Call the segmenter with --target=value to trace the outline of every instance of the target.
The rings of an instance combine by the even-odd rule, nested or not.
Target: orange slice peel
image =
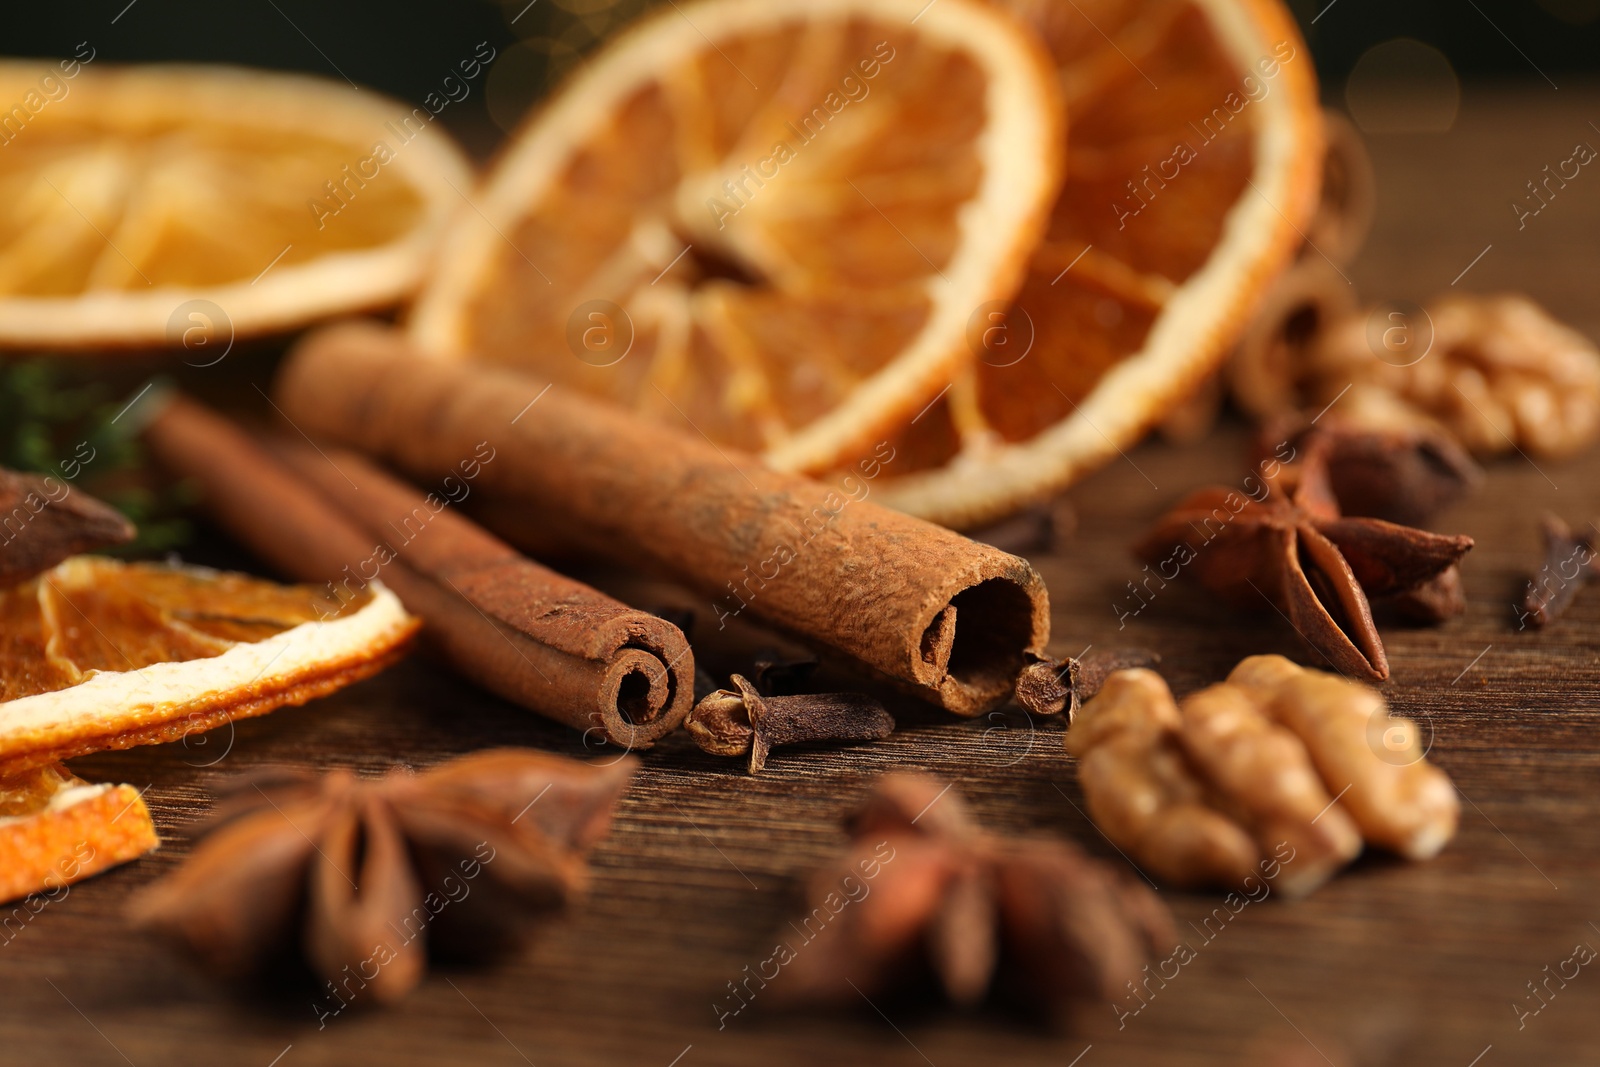
[[[416,287],[444,223],[470,187],[472,172],[462,153],[424,110],[319,78],[217,66],[153,65],[116,68],[99,62],[58,83],[66,90],[20,124],[11,120],[0,156],[0,345],[60,348],[180,345],[211,361],[235,338],[296,327],[325,316],[394,303]],[[44,66],[34,61],[0,60],[0,98],[17,101],[36,89]]]
[[[460,212],[408,325],[424,350],[513,366],[752,452],[785,469],[825,469],[922,409],[970,358],[964,335],[977,307],[1013,296],[1059,181],[1063,120],[1048,58],[1021,24],[977,0],[695,0],[645,18],[594,57],[513,136],[471,211]]]
[[[1287,10],[1275,0],[1084,0],[1074,4],[998,0],[1036,28],[1054,57],[1072,126],[1066,178],[1029,275],[995,339],[934,409],[900,431],[906,461],[891,473],[913,472],[881,486],[883,502],[951,526],[976,527],[1039,501],[1121,454],[1213,372],[1244,328],[1260,296],[1300,246],[1318,201],[1324,132],[1311,56]]]
[[[140,792],[129,785],[91,785],[59,766],[48,765],[0,778],[0,903],[36,893],[53,900],[66,886],[157,849],[160,842]]]
[[[378,672],[402,656],[419,626],[390,591],[375,582],[351,601],[334,600],[312,587],[279,585],[241,576],[176,565],[126,564],[96,557],[73,557],[38,577],[0,593],[0,773],[12,773],[94,751],[181,740],[230,721],[265,714],[281,706],[303,703]]]

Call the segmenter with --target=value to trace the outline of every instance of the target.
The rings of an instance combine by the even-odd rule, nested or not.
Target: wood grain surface
[[[1095,1010],[1067,1033],[1048,1032],[996,1010],[968,1017],[884,1003],[841,1016],[776,1016],[759,997],[719,1027],[731,983],[770,955],[807,874],[841,848],[839,821],[883,768],[918,767],[952,778],[991,829],[1062,834],[1112,862],[1124,863],[1088,822],[1057,723],[1031,721],[1017,711],[966,721],[900,702],[901,730],[882,744],[836,751],[780,751],[758,779],[697,751],[680,735],[648,753],[611,836],[595,853],[592,897],[519,958],[487,969],[438,969],[401,1007],[381,1012],[353,1006],[319,1025],[312,991],[229,990],[208,981],[120,917],[130,893],[180,862],[221,781],[250,767],[282,763],[376,773],[398,762],[419,767],[489,745],[515,744],[610,759],[571,731],[507,705],[418,659],[329,699],[173,745],[76,761],[78,773],[142,787],[167,844],[153,856],[73,888],[66,898],[7,926],[0,944],[0,1064],[307,1066],[315,1064],[627,1064],[662,1067],[720,1064],[1109,1064],[1556,1065],[1600,1063],[1600,972],[1540,986],[1580,944],[1600,942],[1600,587],[1585,592],[1564,622],[1545,633],[1517,632],[1511,606],[1539,555],[1536,515],[1548,507],[1577,522],[1600,516],[1600,453],[1567,463],[1496,462],[1479,492],[1434,524],[1478,539],[1464,567],[1469,612],[1437,630],[1387,630],[1393,708],[1422,722],[1434,760],[1453,777],[1464,799],[1460,835],[1436,861],[1414,865],[1368,856],[1306,901],[1263,900],[1203,929],[1219,897],[1164,892],[1197,957],[1120,1028],[1111,1010]],[[1377,232],[1351,276],[1365,296],[1424,298],[1444,290],[1488,246],[1457,289],[1523,288],[1593,336],[1600,332],[1594,241],[1600,230],[1600,176],[1586,172],[1520,232],[1508,203],[1545,164],[1565,159],[1600,113],[1600,93],[1564,89],[1467,97],[1452,133],[1374,138],[1381,188]],[[1056,653],[1133,643],[1154,647],[1180,693],[1220,678],[1243,654],[1276,650],[1313,663],[1279,619],[1219,615],[1201,594],[1173,585],[1119,630],[1114,606],[1137,571],[1126,546],[1163,508],[1197,485],[1240,477],[1243,431],[1227,427],[1187,450],[1149,442],[1069,493],[1054,546],[1032,556],[1051,588]],[[204,561],[262,568],[212,534],[190,554]],[[654,597],[613,574],[598,578]]]

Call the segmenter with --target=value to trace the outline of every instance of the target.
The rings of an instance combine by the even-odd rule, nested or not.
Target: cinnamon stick
[[[1360,251],[1372,226],[1376,205],[1376,179],[1372,161],[1359,131],[1351,121],[1338,112],[1326,109],[1324,116],[1326,143],[1319,202],[1307,230],[1307,243],[1301,252],[1302,258],[1325,258],[1342,266],[1348,266]]]
[[[1282,274],[1269,287],[1226,368],[1232,399],[1245,413],[1264,423],[1301,408],[1302,381],[1312,346],[1329,324],[1353,313],[1357,305],[1354,290],[1330,263],[1318,256],[1301,259]]]
[[[1325,112],[1326,145],[1319,202],[1296,261],[1272,282],[1225,369],[1231,398],[1245,413],[1264,423],[1299,408],[1303,399],[1301,383],[1313,347],[1331,324],[1357,311],[1356,292],[1339,267],[1348,265],[1361,250],[1372,224],[1376,201],[1376,182],[1372,163],[1358,129],[1337,112]]]
[[[536,564],[452,510],[443,497],[418,493],[353,453],[292,442],[261,443],[225,419],[193,402],[176,396],[145,431],[148,447],[174,472],[198,482],[215,519],[257,554],[298,579],[329,582],[337,592],[359,592],[369,580],[382,580],[426,625],[425,633],[446,659],[471,680],[517,703],[581,730],[597,729],[611,743],[642,749],[681,723],[693,705],[693,663],[688,644],[678,628]]]
[[[536,521],[547,515],[587,533],[600,548],[633,564],[663,570],[710,594],[719,624],[744,612],[844,655],[959,715],[979,714],[1007,700],[1028,652],[1041,652],[1048,637],[1048,602],[1043,582],[1026,561],[868,501],[872,482],[894,458],[887,444],[834,485],[770,469],[756,459],[524,376],[427,356],[410,348],[397,331],[367,323],[345,323],[311,334],[291,352],[278,379],[278,403],[305,432],[355,446],[423,479],[445,476],[458,457],[486,439],[499,455],[478,479],[484,491],[518,500]]]

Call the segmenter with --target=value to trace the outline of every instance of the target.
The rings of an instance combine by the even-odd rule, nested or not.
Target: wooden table
[[[1528,992],[1581,944],[1600,946],[1600,589],[1589,591],[1560,625],[1543,634],[1516,632],[1510,606],[1539,556],[1534,519],[1547,506],[1576,521],[1600,515],[1600,453],[1567,463],[1497,462],[1478,493],[1435,524],[1478,539],[1464,567],[1470,611],[1438,630],[1389,631],[1392,706],[1420,721],[1464,799],[1460,835],[1436,861],[1414,865],[1369,856],[1307,900],[1252,903],[1209,939],[1199,928],[1219,897],[1164,893],[1198,956],[1121,1030],[1109,1010],[1068,1035],[1031,1028],[999,1013],[970,1017],[905,1011],[780,1018],[753,1007],[717,1026],[726,985],[768,955],[806,875],[841,847],[840,821],[879,769],[917,767],[951,777],[993,830],[1061,833],[1114,862],[1123,862],[1088,822],[1057,723],[1031,723],[1018,711],[965,722],[901,705],[902,730],[883,744],[835,752],[780,753],[758,779],[699,753],[679,737],[649,753],[610,838],[595,853],[593,897],[515,962],[485,970],[436,971],[398,1010],[346,1012],[319,1026],[310,995],[225,991],[125,924],[119,912],[132,890],[173,867],[188,850],[188,832],[226,777],[268,762],[379,771],[399,761],[421,766],[484,746],[519,743],[583,756],[581,739],[416,660],[331,698],[173,746],[79,760],[80,773],[142,786],[168,844],[152,857],[81,885],[0,941],[0,1063],[272,1066],[363,1063],[622,1064],[658,1067],[761,1063],[979,1064],[1330,1064],[1550,1065],[1600,1062],[1600,975],[1587,968],[1520,1024],[1516,1006],[1538,1007]],[[1600,112],[1600,94],[1564,89],[1466,99],[1454,133],[1375,139],[1382,193],[1376,236],[1352,276],[1365,293],[1427,298],[1473,264],[1457,288],[1523,287],[1592,335],[1600,333],[1594,241],[1600,227],[1600,176],[1585,173],[1520,233],[1507,203],[1545,163],[1566,158]],[[1164,507],[1195,485],[1238,477],[1242,430],[1225,428],[1197,448],[1148,443],[1069,493],[1078,524],[1035,560],[1051,587],[1056,652],[1131,642],[1155,647],[1180,692],[1219,678],[1240,656],[1263,650],[1306,656],[1277,620],[1217,616],[1204,597],[1173,586],[1119,632],[1113,605],[1136,572],[1125,546]],[[199,558],[249,563],[219,543],[202,543]]]

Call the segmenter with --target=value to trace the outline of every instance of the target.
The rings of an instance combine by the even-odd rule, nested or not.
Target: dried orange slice
[[[974,332],[975,364],[905,435],[889,474],[924,469],[881,487],[881,500],[917,515],[958,526],[977,526],[1047,496],[1118,454],[1185,396],[1219,363],[1246,323],[1257,298],[1299,245],[1318,198],[1323,132],[1312,58],[1286,8],[1273,0],[999,0],[1039,30],[1057,64],[1072,130],[1063,188],[1017,301]]]
[[[0,594],[0,772],[9,773],[90,752],[178,740],[232,720],[264,714],[286,704],[299,704],[377,672],[400,656],[418,627],[391,592],[375,582],[349,599],[333,599],[324,588],[278,585],[244,576],[176,565],[127,563],[81,555]]]
[[[58,347],[212,343],[218,356],[233,337],[296,326],[329,314],[394,302],[414,289],[443,223],[467,191],[472,172],[446,133],[433,127],[431,112],[313,77],[204,66],[107,67],[99,63],[0,61],[0,100],[21,102],[0,118],[0,344]]]
[[[59,765],[48,765],[0,778],[0,902],[35,893],[42,894],[41,908],[68,885],[154,850],[160,843],[141,793],[130,785],[95,785],[81,780]],[[31,908],[14,912],[11,918],[25,923],[36,911]]]
[[[518,367],[681,426],[685,418],[712,440],[759,452],[782,468],[821,469],[922,408],[970,356],[963,338],[975,305],[1013,295],[1057,186],[1063,121],[1048,59],[1025,28],[1002,12],[971,0],[697,0],[661,9],[601,51],[511,141],[474,206],[454,223],[409,325],[421,348]]]

